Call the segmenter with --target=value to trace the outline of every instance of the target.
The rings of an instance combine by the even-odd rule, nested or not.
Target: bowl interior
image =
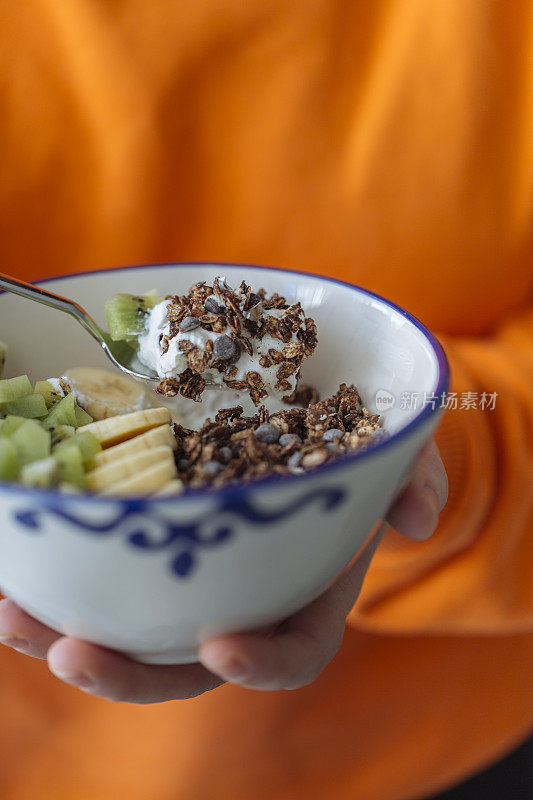
[[[303,380],[317,386],[322,396],[334,393],[342,382],[355,383],[366,406],[383,414],[385,429],[393,433],[406,425],[420,412],[424,395],[435,392],[439,379],[439,365],[435,351],[423,330],[399,309],[368,293],[335,281],[299,273],[257,267],[201,264],[132,267],[65,277],[46,281],[43,287],[78,301],[105,328],[104,303],[108,296],[117,292],[141,293],[154,287],[163,293],[184,293],[192,283],[201,280],[211,282],[215,276],[223,274],[230,285],[237,286],[243,279],[254,288],[264,287],[268,292],[276,291],[291,300],[299,300],[306,311],[317,322],[319,343],[315,354],[304,365]],[[68,315],[6,293],[0,296],[0,338],[9,344],[7,376],[28,372],[33,380],[60,375],[68,368],[81,365],[110,367],[108,360],[88,334]],[[418,395],[410,408],[406,406],[405,393]]]

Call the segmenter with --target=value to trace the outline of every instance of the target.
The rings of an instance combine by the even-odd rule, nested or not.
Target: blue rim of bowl
[[[184,492],[175,496],[131,495],[102,496],[88,493],[68,494],[55,489],[33,488],[10,482],[0,481],[0,490],[29,497],[44,497],[72,501],[120,502],[129,508],[154,503],[176,503],[191,498],[206,497],[211,499],[232,497],[249,493],[265,486],[287,484],[334,471],[357,461],[367,459],[392,447],[422,425],[434,415],[438,415],[441,408],[427,403],[409,423],[387,439],[364,450],[342,456],[334,461],[298,475],[276,475],[220,488],[186,488]],[[437,360],[438,374],[437,384],[433,393],[437,398],[448,391],[450,380],[449,362],[442,346],[436,337],[419,319],[391,301],[376,293],[352,283],[316,273],[266,265],[215,261],[191,261],[187,262],[154,262],[97,269],[54,276],[33,282],[38,285],[54,281],[120,271],[166,267],[178,268],[201,267],[242,268],[285,273],[297,276],[303,276],[342,286],[374,299],[401,315],[417,328],[429,342]],[[0,295],[7,293],[0,290]]]

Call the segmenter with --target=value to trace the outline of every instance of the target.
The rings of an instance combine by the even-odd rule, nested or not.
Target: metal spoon
[[[107,356],[119,369],[137,379],[152,381],[160,381],[159,377],[152,371],[140,372],[132,368],[131,362],[135,355],[135,351],[124,342],[115,342],[98,326],[87,312],[76,302],[0,272],[0,288],[25,298],[38,302],[67,313],[75,318],[91,335],[100,345]]]

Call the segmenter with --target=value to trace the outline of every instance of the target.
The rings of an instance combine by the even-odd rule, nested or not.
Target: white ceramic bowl
[[[354,557],[389,506],[418,450],[431,434],[440,417],[439,398],[448,389],[448,366],[440,344],[415,318],[388,301],[358,287],[314,275],[242,265],[193,264],[132,267],[60,277],[45,282],[48,289],[77,300],[101,323],[105,298],[119,291],[140,293],[154,286],[166,293],[183,293],[194,282],[225,274],[231,286],[245,281],[300,301],[318,324],[319,346],[305,366],[304,380],[317,386],[323,397],[336,391],[341,382],[356,383],[367,407],[383,412],[385,429],[392,435],[366,452],[348,456],[305,475],[265,479],[255,483],[216,491],[193,490],[179,497],[119,499],[93,496],[68,496],[55,491],[25,489],[14,484],[0,483],[0,588],[26,611],[58,631],[123,651],[137,660],[153,663],[177,663],[195,660],[199,641],[213,634],[252,629],[284,618],[316,597]],[[0,337],[10,344],[8,375],[28,373],[33,380],[53,376],[77,365],[110,366],[94,341],[68,316],[9,294],[0,295]]]

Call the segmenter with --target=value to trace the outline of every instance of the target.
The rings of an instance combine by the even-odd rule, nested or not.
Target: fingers
[[[446,472],[435,441],[431,440],[421,451],[414,466],[410,482],[390,510],[387,516],[388,522],[400,533],[410,538],[421,541],[430,537],[437,526],[439,513],[446,503],[448,495],[448,482]]]
[[[59,638],[60,634],[37,621],[23,611],[11,599],[2,599],[0,603],[0,643],[32,657],[44,659],[51,644]]]
[[[50,670],[64,681],[94,694],[113,700],[135,703],[153,703],[180,698],[192,698],[223,683],[220,678],[211,674],[200,664],[163,666],[142,665],[116,653],[76,639],[64,637],[34,619],[23,611],[11,600],[5,599],[0,602],[0,642],[25,654],[42,659],[48,658]]]
[[[210,669],[228,680],[246,687],[264,690],[275,690],[299,688],[313,681],[326,665],[334,653],[329,654],[322,644],[313,634],[306,631],[294,631],[290,630],[285,633],[278,633],[270,639],[262,639],[255,635],[243,635],[211,640],[202,646],[200,658],[203,663],[209,665]]]
[[[342,575],[330,589],[280,626],[273,634],[266,638],[256,634],[243,634],[218,637],[202,643],[199,654],[200,661],[212,672],[234,683],[250,688],[264,690],[279,690],[300,688],[314,681],[335,655],[342,641],[346,618],[358,595],[371,559],[383,532],[378,535],[368,545],[349,571]]]
[[[48,653],[48,661],[50,669],[58,678],[85,691],[110,700],[140,704],[156,703],[176,699],[187,699],[192,698],[223,683],[221,679],[208,672],[203,666],[197,663],[184,665],[147,665],[132,661],[119,653],[69,637],[63,637],[56,641],[51,647]]]
[[[76,639],[64,637],[31,617],[9,599],[0,600],[0,642],[27,655],[48,660],[51,671],[64,681],[93,694],[112,700],[135,703],[152,703],[181,698],[192,698],[221,684],[223,680],[209,672],[199,664],[173,666],[155,666],[139,664],[119,654]]]

